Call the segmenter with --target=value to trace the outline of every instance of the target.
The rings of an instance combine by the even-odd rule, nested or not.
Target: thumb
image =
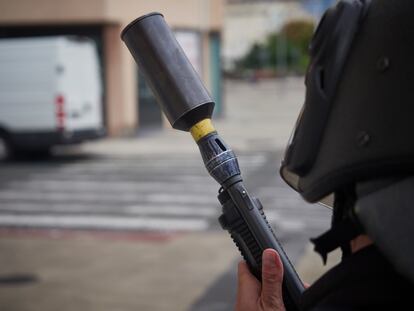
[[[284,307],[282,295],[283,269],[283,265],[280,258],[278,254],[275,250],[271,249],[267,249],[263,252],[262,261],[262,291],[261,298],[265,308],[281,310],[284,310]]]

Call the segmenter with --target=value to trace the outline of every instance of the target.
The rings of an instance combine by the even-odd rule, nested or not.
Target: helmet
[[[402,264],[402,260],[393,258],[397,248],[402,249],[402,240],[389,240],[389,230],[403,230],[393,236],[400,239],[404,235],[409,239],[414,233],[406,233],[412,228],[396,225],[407,220],[406,215],[413,221],[414,213],[409,207],[414,189],[414,154],[414,141],[408,133],[414,133],[414,26],[414,0],[343,0],[326,11],[315,33],[310,46],[311,61],[306,76],[306,99],[292,137],[286,150],[280,172],[283,179],[309,202],[321,201],[328,195],[334,194],[334,223],[354,223],[354,230],[346,236],[350,238],[363,231],[367,232],[388,257],[392,261],[414,280],[414,265]],[[407,257],[407,252],[413,253],[409,261],[414,262],[414,253],[411,246],[402,256]],[[401,194],[402,189],[408,191],[406,195]],[[344,197],[353,198],[344,201]]]

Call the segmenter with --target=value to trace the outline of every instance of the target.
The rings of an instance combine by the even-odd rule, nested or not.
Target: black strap
[[[328,253],[340,247],[344,248],[344,246],[348,245],[351,240],[355,238],[362,233],[362,228],[350,220],[346,219],[333,225],[332,228],[320,236],[316,238],[311,239],[311,242],[315,245],[314,250],[320,254],[325,264],[326,264],[327,258]]]

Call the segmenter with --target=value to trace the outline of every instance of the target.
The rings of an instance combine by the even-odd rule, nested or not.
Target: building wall
[[[30,0],[15,0],[11,1],[5,0],[0,0],[0,22],[3,24],[21,25],[42,24],[56,24],[79,23],[89,22],[90,23],[98,23],[104,21],[104,7],[102,4],[102,0],[89,0],[85,1],[79,0],[64,1],[60,0],[38,0],[34,1]]]
[[[137,75],[136,66],[129,52],[120,39],[119,35],[124,26],[134,19],[144,14],[155,11],[162,12],[172,29],[186,29],[199,32],[201,36],[202,48],[202,62],[203,70],[202,77],[208,87],[210,82],[209,56],[209,33],[221,31],[223,20],[223,12],[224,0],[182,0],[178,1],[164,0],[73,0],[69,1],[59,0],[0,0],[0,26],[25,25],[55,25],[59,24],[70,25],[102,25],[103,29],[104,51],[104,59],[106,74],[106,112],[108,132],[112,135],[119,135],[126,132],[135,131],[138,125],[137,98]]]
[[[121,28],[118,24],[104,26],[104,32],[103,30],[104,52],[104,60],[106,68],[106,81],[104,81],[106,88],[106,100],[107,104],[106,111],[107,121],[107,126],[111,134],[115,134],[122,133],[123,129],[132,127],[135,120],[127,117],[126,112],[128,109],[125,90],[123,85],[128,82],[127,81],[126,77],[119,68],[122,68],[122,49],[119,43],[119,32]]]

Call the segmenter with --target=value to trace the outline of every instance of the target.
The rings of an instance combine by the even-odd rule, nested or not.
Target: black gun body
[[[260,280],[261,278],[262,254],[265,249],[270,248],[274,249],[278,252],[284,267],[283,298],[287,310],[299,310],[298,302],[303,291],[303,285],[279,242],[276,238],[267,220],[260,202],[256,199],[250,197],[242,182],[233,185],[227,190],[234,205],[245,223],[245,226],[241,225],[236,228],[232,228],[231,234],[254,275]],[[239,240],[244,242],[239,244],[233,236],[239,235]]]
[[[243,183],[236,155],[224,142],[216,132],[213,132],[197,142],[206,167],[209,173],[222,187],[218,198],[223,207],[223,213],[219,220],[222,227],[230,233],[234,241],[253,274],[260,280],[261,276],[262,254],[265,249],[272,248],[276,250],[279,254],[284,267],[283,297],[287,310],[299,310],[299,300],[304,288],[302,283],[269,224],[264,213],[263,208],[259,200],[250,196]]]

